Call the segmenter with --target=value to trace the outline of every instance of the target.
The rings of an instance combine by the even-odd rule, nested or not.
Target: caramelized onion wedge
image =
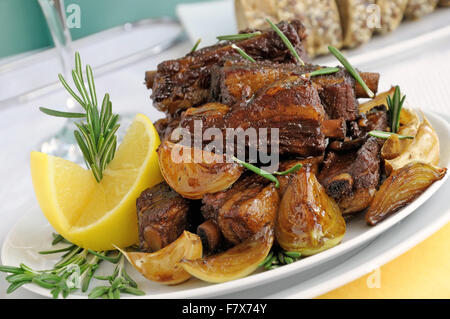
[[[273,243],[273,232],[271,226],[265,226],[261,231],[245,241],[222,253],[201,259],[193,260],[183,260],[181,264],[185,271],[202,280],[213,283],[221,283],[245,277],[255,271],[260,263],[266,258],[269,253]]]
[[[395,87],[390,87],[392,88],[388,91],[377,94],[377,96],[371,100],[365,103],[360,104],[359,109],[359,113],[361,114],[369,112],[371,109],[377,106],[384,105],[387,107],[387,96],[391,96],[391,98],[392,98],[395,91]]]
[[[167,183],[178,193],[182,196],[189,199],[201,199],[205,194],[218,192],[229,188],[242,174],[243,168],[236,163],[227,163],[224,156],[170,142],[165,140],[158,149],[159,163],[162,174]]]
[[[300,252],[305,256],[313,255],[336,245],[342,240],[346,230],[346,226],[339,207],[337,203],[332,198],[328,196],[324,188],[317,180],[315,175],[307,168],[301,170],[290,177],[290,182],[285,191],[281,201],[277,217],[275,232],[276,238],[280,246],[287,251],[295,251]]]
[[[440,153],[439,139],[437,134],[427,119],[424,117],[423,121],[420,125],[414,138],[410,144],[404,149],[400,155],[391,160],[385,160],[385,169],[387,174],[389,174],[393,171],[397,170],[409,163],[416,161],[424,162],[436,165],[439,163]]]
[[[445,176],[447,168],[439,168],[429,164],[420,162],[413,162],[395,171],[386,179],[377,192],[366,214],[366,220],[369,225],[374,225],[385,218],[389,215],[397,211],[411,202],[424,192],[428,187]]]
[[[382,158],[387,160],[391,160],[402,154],[413,141],[412,139],[399,139],[397,135],[391,135],[385,142],[382,147],[381,154]],[[420,120],[418,114],[414,110],[410,109],[402,108],[400,115],[400,125],[399,129],[398,134],[406,136],[415,136],[417,132],[420,125]]]
[[[178,239],[162,249],[153,253],[129,252],[122,252],[133,266],[147,279],[169,285],[173,285],[181,283],[187,280],[191,277],[180,265],[180,261],[184,258],[191,259],[201,258],[202,254],[202,245],[200,237],[185,230]]]

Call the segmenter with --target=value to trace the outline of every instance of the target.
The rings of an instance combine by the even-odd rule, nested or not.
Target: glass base
[[[41,152],[54,156],[59,157],[74,162],[78,164],[84,164],[84,159],[81,151],[78,146],[73,133],[77,128],[73,120],[68,119],[61,130],[57,132],[54,136],[43,141],[40,147]]]

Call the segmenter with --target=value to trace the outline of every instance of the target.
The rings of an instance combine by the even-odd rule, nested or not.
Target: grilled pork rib
[[[368,207],[372,200],[380,181],[380,152],[382,144],[378,139],[371,137],[367,134],[370,130],[386,130],[387,124],[387,114],[385,108],[376,108],[358,121],[361,125],[359,135],[355,139],[358,143],[347,142],[347,147],[344,147],[343,151],[329,151],[326,156],[323,167],[318,176],[318,180],[325,188],[329,196],[333,197],[338,203],[343,213],[352,213],[360,211]],[[361,143],[363,145],[359,148],[356,146]]]
[[[141,251],[150,252],[156,251],[166,246],[177,239],[185,229],[187,229],[189,224],[188,220],[189,202],[174,191],[164,182],[144,191],[136,201],[138,218],[139,237],[140,247]]]
[[[254,63],[247,61],[226,60],[223,65],[216,65],[212,68],[211,75],[211,80],[210,101],[216,101],[230,106],[239,105],[249,99],[260,89],[274,82],[287,77],[295,75],[303,75],[321,68],[321,66],[309,64],[304,66],[300,66],[293,64],[282,64],[265,61]],[[312,77],[311,80],[319,91],[322,101],[330,118],[334,119],[339,118],[344,118],[347,120],[353,120],[357,117],[358,113],[356,98],[367,97],[366,93],[347,71],[341,68],[339,72],[331,75],[319,76]],[[379,75],[378,73],[361,72],[360,75],[372,91],[377,92]],[[347,97],[347,100],[338,98],[343,94]],[[340,94],[338,97],[336,93]]]
[[[235,183],[230,189],[212,194],[208,194],[203,197],[203,205],[201,209],[203,215],[206,220],[210,220],[216,223],[224,237],[227,241],[233,244],[237,244],[257,233],[263,227],[267,225],[273,225],[278,208],[279,200],[279,194],[273,183],[257,175],[252,174],[245,176]]]
[[[206,103],[210,97],[211,66],[222,64],[224,59],[229,58],[242,59],[239,53],[231,47],[232,42],[225,42],[220,44],[195,51],[188,54],[183,58],[161,62],[158,66],[156,72],[146,72],[146,83],[148,88],[153,88],[151,97],[156,107],[167,114],[174,115],[185,109]],[[248,39],[233,42],[256,60],[267,60],[280,63],[295,62],[295,59],[275,31],[268,29],[262,31],[261,35]],[[306,61],[307,57],[302,42],[306,36],[304,27],[300,21],[296,20],[289,23],[281,22],[277,25],[290,41],[299,55]],[[256,30],[248,30],[242,32],[252,32]]]
[[[256,143],[260,138],[260,129],[267,130],[268,148],[279,147],[279,154],[294,154],[303,157],[321,155],[326,148],[326,140],[322,130],[326,116],[317,91],[311,82],[299,76],[292,76],[275,82],[258,91],[254,98],[246,104],[233,108],[217,103],[210,103],[198,108],[188,109],[181,117],[179,127],[186,129],[191,133],[191,137],[194,138],[195,121],[201,121],[202,133],[209,128],[219,128],[223,137],[222,150],[231,149],[236,153],[236,148],[243,145],[237,145],[235,140],[227,135],[236,133],[227,129],[255,130],[256,136]],[[342,127],[342,123],[328,122],[331,127],[330,131],[337,136],[345,136],[345,128]],[[279,133],[279,145],[271,145],[271,129],[277,129]],[[259,149],[259,145],[251,145],[249,141],[245,146]],[[207,144],[212,141],[205,137],[202,143]],[[225,144],[227,140],[232,142],[229,146]]]

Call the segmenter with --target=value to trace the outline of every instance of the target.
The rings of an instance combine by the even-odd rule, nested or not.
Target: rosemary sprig
[[[241,56],[250,61],[254,63],[256,62],[252,57],[248,55],[245,51],[236,45],[234,44],[232,44],[231,47],[237,51]]]
[[[196,51],[201,41],[201,38],[199,38],[194,45],[190,52],[191,52],[191,53]]]
[[[308,78],[310,78],[316,76],[333,74],[338,72],[339,70],[339,68],[335,67],[324,67],[326,68],[321,68],[312,72],[304,74],[302,75]]]
[[[266,20],[270,25],[272,28],[278,35],[290,51],[300,65],[304,66],[305,64],[303,60],[300,57],[292,44],[289,40],[283,33],[274,23],[269,20],[271,19],[266,19]]]
[[[414,139],[414,136],[408,136],[402,135],[395,133],[382,131],[374,130],[369,132],[369,136],[370,134],[371,136],[383,139],[388,139],[390,136],[395,135],[400,139]]]
[[[248,33],[244,33],[231,35],[227,35],[217,36],[217,39],[220,41],[237,41],[252,38],[256,36],[258,36],[262,34],[260,31],[254,31],[256,32]]]
[[[391,132],[396,133],[397,133],[399,128],[400,122],[400,118],[401,110],[403,106],[406,96],[402,96],[401,94],[400,87],[397,85],[395,88],[394,94],[392,98],[388,94],[387,98],[387,102],[389,110],[389,120],[391,127]]]
[[[96,279],[101,280],[105,280],[109,281],[110,286],[99,286],[95,288],[89,293],[88,297],[92,299],[98,298],[115,299],[119,299],[121,293],[126,293],[136,295],[145,295],[145,292],[139,290],[135,281],[130,277],[126,271],[124,262],[124,258],[123,253],[119,252],[120,257],[113,273],[111,276],[95,276]]]
[[[79,113],[63,112],[41,107],[40,110],[44,113],[52,116],[70,118],[86,118],[85,122],[75,123],[78,129],[74,131],[75,139],[83,154],[86,163],[93,173],[98,183],[102,179],[104,171],[107,165],[114,157],[117,144],[117,138],[115,134],[120,126],[118,123],[119,116],[112,113],[112,106],[108,92],[105,94],[100,110],[98,109],[96,92],[93,74],[91,67],[86,64],[86,70],[87,86],[84,80],[80,56],[78,52],[75,53],[75,67],[72,71],[72,77],[78,94],[72,89],[60,73],[58,76],[63,86],[82,107],[86,113]]]
[[[117,257],[110,257],[106,251],[98,252],[81,248],[67,241],[61,235],[54,235],[53,245],[62,242],[70,244],[66,247],[58,249],[39,252],[42,254],[50,254],[54,253],[65,252],[60,259],[51,270],[34,270],[22,263],[19,267],[5,266],[0,265],[0,272],[5,272],[10,274],[5,278],[10,284],[7,290],[8,294],[13,292],[24,284],[32,283],[49,290],[53,297],[58,298],[60,294],[65,298],[71,293],[81,288],[81,292],[86,292],[89,288],[92,278],[102,279],[107,278],[111,283],[111,287],[106,287],[107,297],[120,297],[121,292],[138,295],[146,294],[139,290],[135,282],[126,272],[124,266],[124,259],[122,253],[118,252]],[[105,277],[98,277],[94,275],[103,259],[118,265],[111,276]],[[90,293],[89,297],[95,296],[104,286],[94,288]]]
[[[272,174],[268,172],[249,163],[244,162],[233,156],[232,155],[232,159],[239,164],[253,172],[275,183],[275,188],[279,188],[280,184],[278,180],[273,174],[282,176],[285,175],[296,172],[302,167],[301,163],[295,165],[289,169],[285,171],[281,172],[275,172]]]
[[[329,50],[338,60],[364,89],[367,95],[371,98],[373,98],[375,94],[373,93],[361,77],[360,75],[356,70],[349,62],[342,53],[341,51],[340,51],[336,48],[332,46],[327,47]]]
[[[283,265],[289,264],[297,260],[301,257],[301,253],[292,251],[286,251],[280,248],[273,248],[269,254],[264,260],[264,261],[259,264],[260,267],[264,267],[267,270],[269,270],[277,268]]]

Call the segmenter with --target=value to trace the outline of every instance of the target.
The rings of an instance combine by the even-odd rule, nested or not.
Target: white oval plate
[[[130,269],[130,273],[141,289],[146,292],[146,296],[138,297],[125,295],[122,297],[145,298],[189,298],[214,297],[266,284],[307,270],[350,252],[356,252],[366,243],[372,240],[409,215],[433,195],[442,185],[448,177],[448,173],[442,180],[435,183],[413,202],[395,214],[374,227],[367,226],[362,214],[347,221],[347,232],[341,244],[333,248],[313,256],[302,259],[294,263],[269,271],[259,272],[242,279],[220,284],[210,284],[194,279],[177,286],[165,286],[147,280],[138,274],[134,269]],[[31,206],[28,213],[11,229],[6,238],[3,245],[1,258],[4,265],[18,265],[22,263],[37,269],[50,269],[58,258],[53,255],[39,255],[39,251],[51,249],[50,245],[52,229],[35,202]],[[435,129],[440,139],[441,155],[440,165],[444,167],[450,167],[450,125],[439,117],[431,113],[425,113]],[[24,285],[26,289],[41,295],[51,297],[49,291],[34,285]],[[104,262],[96,274],[103,275],[112,273],[112,266]],[[86,294],[75,292],[69,298],[86,298]],[[93,281],[91,287],[101,283]]]

